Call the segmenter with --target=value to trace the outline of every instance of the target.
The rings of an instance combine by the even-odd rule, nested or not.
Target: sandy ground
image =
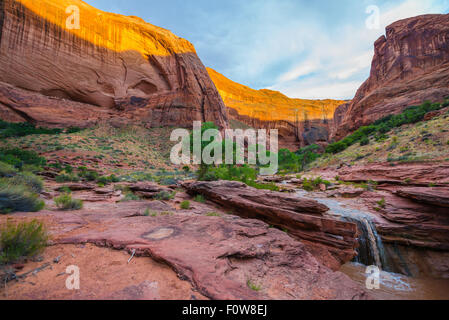
[[[39,262],[28,262],[22,270],[16,273],[20,275],[49,263],[49,267],[35,274],[31,274],[24,279],[19,281],[14,280],[5,285],[1,285],[0,300],[26,300],[31,299],[48,300],[109,299],[180,300],[205,299],[202,295],[194,291],[189,282],[180,280],[172,269],[147,257],[134,257],[128,265],[130,256],[127,252],[98,247],[89,245],[58,245],[47,247],[42,256],[43,260]],[[66,281],[71,275],[66,273],[66,268],[72,265],[78,266],[80,271],[80,290],[70,290],[66,288]],[[53,262],[56,257],[60,257],[59,263]]]

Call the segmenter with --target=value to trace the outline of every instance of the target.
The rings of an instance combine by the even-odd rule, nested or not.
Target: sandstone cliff
[[[79,0],[1,0],[0,13],[0,117],[7,120],[21,121],[26,120],[42,125],[61,126],[75,125],[84,127],[102,120],[123,123],[138,121],[150,126],[191,126],[193,120],[213,121],[221,127],[227,127],[227,118],[223,102],[203,65],[198,57],[192,44],[176,36],[169,31],[152,25],[137,17],[127,17],[98,10]],[[80,28],[67,28],[67,18],[72,24],[71,15],[65,11],[71,4],[79,8]]]
[[[261,90],[255,90],[235,82],[229,79],[212,69],[206,68],[212,80],[215,84],[228,110],[229,119],[237,120],[255,128],[279,129],[281,147],[292,148],[295,152],[299,147],[315,143],[323,143],[327,142],[329,130],[329,123],[333,116],[335,109],[345,101],[334,100],[315,100],[293,99],[286,96],[279,92],[265,89]]]
[[[449,96],[449,14],[444,15],[424,15],[395,22],[386,28],[386,35],[379,38],[375,43],[375,53],[372,63],[370,77],[359,89],[350,104],[341,106],[336,112],[332,137],[337,140],[342,138],[359,127],[370,123],[389,114],[399,113],[406,107],[428,100],[435,102],[443,100],[444,97]]]

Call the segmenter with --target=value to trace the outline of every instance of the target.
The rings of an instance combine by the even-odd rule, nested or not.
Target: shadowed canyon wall
[[[434,102],[442,101],[444,97],[449,96],[449,14],[444,15],[424,15],[395,22],[386,28],[386,35],[379,38],[375,43],[375,53],[372,63],[370,76],[367,80],[358,90],[353,100],[348,104],[343,105],[335,112],[332,134],[333,140],[338,140],[360,127],[371,123],[389,114],[401,113],[408,106],[420,104],[426,100]]]
[[[216,86],[228,110],[229,119],[239,121],[251,127],[255,128],[278,129],[280,137],[280,147],[286,147],[294,151],[303,146],[313,144],[326,144],[328,139],[334,112],[338,106],[345,102],[337,100],[317,100],[291,99],[279,92],[265,89],[261,90],[255,90],[243,85],[236,83],[210,68],[206,68]]]
[[[139,122],[149,126],[175,126],[190,127],[193,120],[213,121],[221,127],[227,127],[228,123],[224,104],[192,44],[164,29],[152,25],[136,17],[127,17],[98,10],[79,0],[2,0],[0,10],[0,118],[16,122],[26,120],[40,125],[55,126],[89,126],[104,120],[120,125],[132,122]],[[66,10],[72,4],[79,8],[80,28],[68,29],[66,22],[69,15]]]

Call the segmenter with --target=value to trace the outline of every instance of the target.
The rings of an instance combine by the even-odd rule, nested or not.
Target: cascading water
[[[358,255],[355,259],[355,262],[361,263],[365,265],[374,265],[385,271],[389,271],[387,260],[383,244],[381,239],[377,232],[372,216],[364,212],[355,209],[343,207],[338,201],[332,199],[318,198],[314,197],[313,199],[325,205],[331,209],[329,214],[340,217],[343,220],[357,224],[359,232],[359,242]],[[297,191],[298,196],[309,196],[311,195],[304,191]]]

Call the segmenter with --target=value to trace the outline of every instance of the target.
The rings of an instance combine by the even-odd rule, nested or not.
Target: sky
[[[170,30],[177,35],[193,43],[200,58],[205,65],[214,69],[232,80],[256,89],[266,88],[280,91],[292,98],[317,99],[352,99],[360,85],[368,78],[374,50],[374,42],[385,33],[385,27],[398,20],[423,14],[436,13],[449,13],[449,0],[262,0],[84,0],[89,4],[102,10],[121,14],[138,16],[153,24]]]

